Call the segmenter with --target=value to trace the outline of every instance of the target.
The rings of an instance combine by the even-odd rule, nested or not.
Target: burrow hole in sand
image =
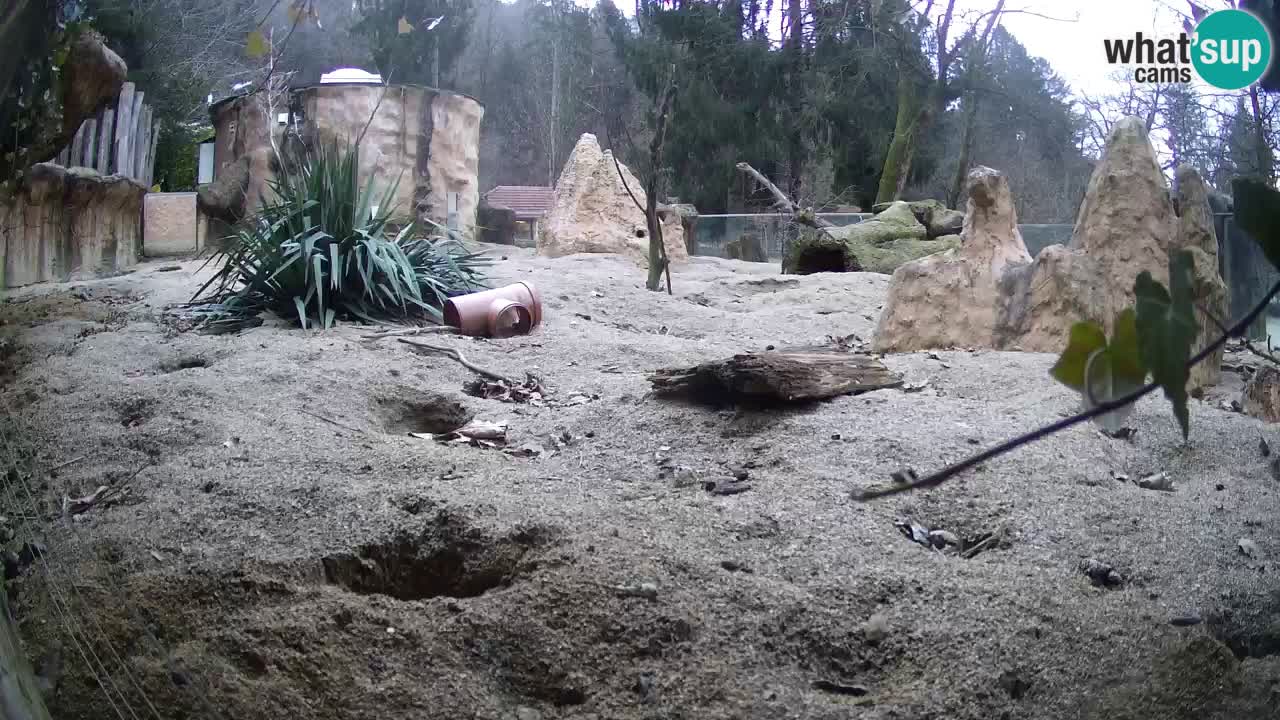
[[[438,527],[421,535],[402,534],[385,541],[358,546],[353,552],[331,554],[321,559],[326,580],[358,594],[380,594],[407,601],[440,597],[463,598],[477,597],[490,591],[507,587],[536,568],[526,557],[530,550],[547,542],[552,532],[545,529],[521,530],[508,537],[495,540],[475,531],[452,532]]]
[[[377,418],[385,432],[400,435],[411,433],[447,433],[465,425],[472,419],[473,415],[461,402],[448,396],[405,388],[375,397]]]

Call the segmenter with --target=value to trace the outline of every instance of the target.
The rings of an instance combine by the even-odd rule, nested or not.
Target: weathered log
[[[713,403],[726,404],[742,401],[766,403],[813,401],[843,395],[899,386],[903,381],[901,376],[891,371],[878,358],[822,347],[811,347],[787,350],[740,354],[726,360],[704,363],[694,367],[659,369],[647,378],[658,394],[678,394]]]

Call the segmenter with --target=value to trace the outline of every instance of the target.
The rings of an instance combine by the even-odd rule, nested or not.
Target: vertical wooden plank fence
[[[57,155],[56,162],[65,167],[83,167],[92,169],[103,175],[116,174],[127,176],[149,187],[153,184],[155,153],[159,132],[152,108],[145,104],[145,92],[138,91],[133,83],[125,83],[116,101],[82,124],[70,145]]]

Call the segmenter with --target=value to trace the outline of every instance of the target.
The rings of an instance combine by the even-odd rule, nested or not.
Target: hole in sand
[[[184,355],[173,358],[164,360],[159,363],[158,368],[162,373],[171,373],[189,369],[202,368],[206,368],[212,365],[212,361],[204,357],[192,355]]]
[[[458,401],[445,395],[420,391],[405,387],[401,387],[376,398],[378,418],[385,432],[396,434],[419,433],[447,433],[465,425],[475,416]]]
[[[548,529],[521,530],[507,537],[496,540],[451,520],[444,513],[434,526],[422,535],[401,534],[387,541],[363,545],[348,553],[338,553],[321,558],[326,580],[358,594],[380,594],[408,601],[438,597],[471,598],[508,586],[533,568],[524,558],[530,549],[547,541],[551,535]]]
[[[823,272],[844,272],[858,270],[858,263],[852,259],[846,251],[833,248],[812,248],[800,255],[797,259],[794,270],[795,274],[809,274]]]
[[[1273,603],[1263,603],[1273,607],[1256,607],[1245,609],[1227,609],[1211,614],[1206,618],[1208,627],[1212,635],[1228,647],[1238,659],[1257,658],[1280,656],[1280,608]]]

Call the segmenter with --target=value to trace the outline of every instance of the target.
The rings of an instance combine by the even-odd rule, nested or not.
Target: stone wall
[[[11,198],[0,203],[0,288],[12,288],[48,281],[62,281],[111,275],[136,262],[142,253],[141,211],[146,188],[135,181],[118,175],[104,176],[83,168],[66,169],[54,164],[42,163],[32,167],[18,192]]]
[[[326,84],[296,90],[295,108],[300,108],[305,132],[316,132],[321,140],[356,141],[364,131],[360,158],[361,182],[371,176],[382,190],[398,182],[395,200],[397,213],[446,225],[449,216],[448,193],[457,193],[457,229],[470,238],[474,233],[480,197],[478,179],[479,130],[484,111],[481,103],[467,96],[420,86],[402,85]]]

